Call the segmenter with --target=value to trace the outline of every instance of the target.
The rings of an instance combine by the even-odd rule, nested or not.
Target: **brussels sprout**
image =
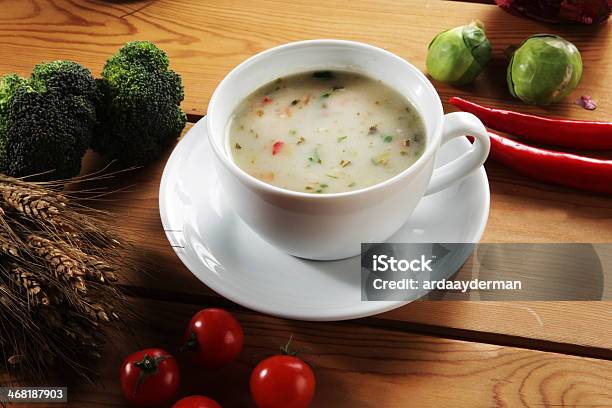
[[[483,24],[477,20],[470,24],[458,27],[439,33],[432,41],[429,46],[426,64],[429,73],[435,80],[455,85],[462,85],[472,82],[481,72],[491,57],[491,45],[485,34]]]
[[[562,100],[575,89],[581,79],[583,68],[580,54],[575,45],[558,36],[546,34],[540,34],[529,37],[514,53],[507,70],[507,82],[511,94],[527,103],[539,105],[548,105]]]

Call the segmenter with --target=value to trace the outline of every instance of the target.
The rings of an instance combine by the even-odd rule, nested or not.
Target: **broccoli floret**
[[[11,110],[12,102],[15,94],[18,89],[28,89],[29,85],[28,80],[15,74],[9,74],[3,77],[0,77],[0,170],[7,168],[7,148],[8,142],[5,136],[8,130],[8,115]]]
[[[61,60],[40,64],[35,66],[32,72],[31,77],[32,86],[40,92],[51,91],[60,93],[64,95],[81,96],[91,99],[94,98],[96,89],[93,82],[93,78],[91,72],[83,66],[72,61]]]
[[[95,106],[96,84],[91,72],[77,63],[70,61],[56,61],[36,65],[29,80],[11,74],[0,78],[0,171],[13,176],[24,176],[45,173],[37,178],[49,179],[68,178],[79,173],[83,156],[91,141],[95,120]]]
[[[97,124],[92,145],[93,149],[102,154],[114,158],[127,165],[138,165],[145,164],[159,157],[165,147],[179,136],[186,123],[186,116],[180,107],[184,94],[180,76],[170,69],[167,55],[152,43],[145,41],[134,41],[126,44],[107,61],[102,73],[102,78],[97,80],[98,90],[96,107],[97,115]]]

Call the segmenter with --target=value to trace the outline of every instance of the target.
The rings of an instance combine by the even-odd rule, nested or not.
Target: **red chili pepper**
[[[490,157],[495,160],[516,171],[531,178],[542,181],[594,192],[612,194],[612,160],[604,160],[586,157],[573,154],[548,150],[529,146],[491,132],[489,132],[491,143]]]
[[[460,109],[475,115],[488,127],[501,131],[513,134],[534,142],[576,148],[599,150],[607,150],[612,149],[612,123],[608,122],[584,121],[547,118],[494,108],[479,105],[457,97],[452,97],[449,102]]]
[[[262,103],[265,104],[267,104],[272,102],[272,99],[267,96],[266,95],[263,99]]]
[[[272,155],[274,155],[278,154],[284,144],[284,142],[282,141],[278,141],[274,143],[272,147]]]

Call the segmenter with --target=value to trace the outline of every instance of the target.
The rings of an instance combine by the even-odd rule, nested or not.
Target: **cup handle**
[[[489,153],[490,147],[490,140],[485,127],[477,117],[470,113],[464,112],[453,112],[444,116],[443,133],[442,135],[441,146],[453,139],[458,137],[462,137],[468,134],[474,137],[475,141],[467,152],[458,158],[434,170],[431,180],[425,195],[436,193],[448,187],[454,183],[464,178],[480,167],[485,161]]]

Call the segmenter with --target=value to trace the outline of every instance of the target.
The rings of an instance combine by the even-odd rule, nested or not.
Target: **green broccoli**
[[[0,78],[0,171],[13,176],[24,176],[45,173],[42,177],[48,179],[69,178],[79,173],[83,156],[90,143],[95,125],[95,106],[96,84],[91,72],[82,66],[72,61],[54,61],[36,65],[30,79],[22,78],[12,73]]]
[[[179,136],[186,123],[186,116],[180,107],[184,94],[180,76],[170,69],[167,55],[152,43],[145,41],[134,41],[126,44],[114,55],[109,58],[102,72],[102,78],[97,80],[98,94],[96,106],[97,116],[97,124],[92,143],[92,148],[99,153],[114,158],[127,165],[140,165],[145,164],[159,157],[165,147]]]

